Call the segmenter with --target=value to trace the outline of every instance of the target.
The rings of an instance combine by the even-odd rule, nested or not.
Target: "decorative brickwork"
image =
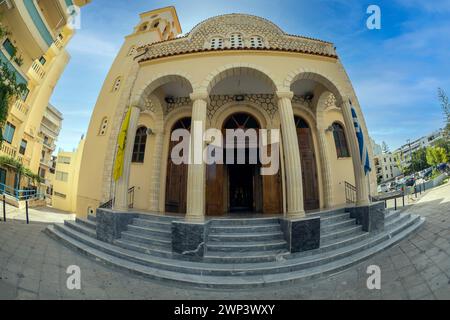
[[[221,50],[273,50],[306,53],[333,57],[337,57],[333,44],[326,42],[309,38],[289,35],[285,33],[275,25],[269,21],[259,17],[241,14],[230,14],[216,17],[206,20],[193,29],[187,36],[172,40],[155,43],[139,48],[141,53],[144,48],[148,48],[147,52],[143,55],[141,61],[145,61],[168,56],[212,50],[214,51]],[[243,43],[242,47],[238,48],[232,48],[232,44],[230,40],[230,35],[237,33],[242,35]],[[211,40],[218,37],[224,39],[223,46],[211,48]],[[251,40],[255,36],[261,37],[262,42],[262,46],[258,47],[253,46]]]

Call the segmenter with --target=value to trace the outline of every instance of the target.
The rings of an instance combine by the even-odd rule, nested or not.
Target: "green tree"
[[[429,166],[427,160],[427,152],[425,148],[422,148],[412,153],[412,158],[410,168],[412,173],[418,172],[428,168]]]
[[[445,149],[440,147],[428,147],[426,153],[426,158],[429,165],[436,166],[442,163],[447,163],[448,160]]]

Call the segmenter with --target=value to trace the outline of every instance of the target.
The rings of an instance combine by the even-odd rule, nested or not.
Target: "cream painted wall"
[[[76,203],[77,199],[76,194],[78,188],[80,167],[82,156],[84,149],[85,141],[83,138],[79,143],[78,148],[73,152],[66,152],[62,151],[58,153],[58,157],[56,167],[56,172],[63,172],[68,174],[68,181],[61,181],[56,178],[56,174],[53,183],[54,192],[52,199],[52,206],[57,209],[69,212],[76,212]],[[71,159],[70,164],[65,164],[60,162],[61,157],[66,157]],[[67,196],[65,198],[57,195],[57,193],[65,195]]]

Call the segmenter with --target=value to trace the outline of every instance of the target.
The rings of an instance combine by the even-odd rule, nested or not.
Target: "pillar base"
[[[96,229],[97,239],[101,241],[113,244],[114,240],[121,238],[121,233],[126,230],[127,226],[132,223],[132,220],[138,216],[138,214],[126,212],[127,211],[118,211],[107,209],[102,209],[98,208],[96,212],[97,227]]]
[[[295,219],[281,219],[280,222],[282,230],[284,234],[289,247],[289,251],[292,253],[301,252],[312,250],[320,248],[320,234],[321,222],[320,217],[312,217],[314,218]]]
[[[303,211],[299,211],[301,212],[297,212],[287,213],[286,218],[286,219],[293,220],[306,218],[306,213]]]
[[[363,226],[363,231],[368,232],[379,232],[384,230],[385,222],[385,210],[383,201],[377,203],[368,205],[352,207],[345,210],[350,213],[351,218],[356,219],[357,224]]]
[[[174,253],[180,254],[185,256],[196,257],[204,257],[206,249],[207,227],[208,223],[197,223],[185,221],[173,221],[172,224],[172,249]]]

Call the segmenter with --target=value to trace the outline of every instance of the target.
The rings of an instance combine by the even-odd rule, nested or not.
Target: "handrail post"
[[[3,195],[3,214],[4,222],[6,222],[6,198],[4,193]]]
[[[29,214],[28,210],[29,210],[28,204],[28,200],[26,200],[26,221],[28,225],[29,223]]]

